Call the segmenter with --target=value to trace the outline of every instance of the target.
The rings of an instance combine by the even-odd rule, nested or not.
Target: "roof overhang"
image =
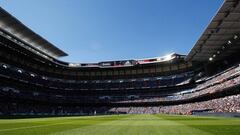
[[[22,23],[21,22],[6,11],[0,7],[0,28],[12,34],[18,38],[22,40],[32,46],[36,49],[49,55],[55,58],[61,57],[63,56],[67,56],[67,53],[66,53],[55,46],[39,35],[34,32]]]
[[[227,47],[229,40],[233,40],[235,35],[239,36],[240,32],[240,7],[239,0],[225,0],[221,7],[213,18],[212,20],[203,33],[189,53],[186,58],[186,60],[191,61],[200,61],[202,62],[210,60],[208,59],[214,57],[219,60],[223,59],[232,54],[235,53],[240,50],[240,45],[239,40],[234,41],[234,45],[233,43],[227,50],[223,50]]]

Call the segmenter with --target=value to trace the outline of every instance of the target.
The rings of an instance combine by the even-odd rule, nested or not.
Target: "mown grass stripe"
[[[52,118],[28,119],[16,120],[16,124],[13,120],[0,120],[0,135],[94,135],[136,135],[184,135],[188,134],[201,135],[227,135],[231,134],[236,135],[240,134],[240,119],[229,118],[205,117],[184,116],[166,115],[148,115],[118,115],[106,116],[74,117]]]

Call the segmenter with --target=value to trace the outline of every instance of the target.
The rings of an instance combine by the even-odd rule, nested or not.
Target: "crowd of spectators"
[[[198,111],[206,112],[204,111],[210,112],[214,112],[214,113],[218,112],[221,113],[231,113],[235,112],[236,113],[240,113],[240,94],[237,95],[231,96],[230,96],[222,98],[210,100],[208,101],[200,102],[185,104],[169,106],[165,106],[149,107],[120,107],[112,108],[110,111],[117,113],[139,114],[154,114],[158,113],[173,114],[180,114],[189,115],[193,113],[194,111]]]
[[[1,105],[0,111],[0,115],[6,115],[17,116],[21,115],[23,116],[27,115],[40,116],[55,116],[60,115],[58,116],[69,115],[100,115],[107,114],[109,109],[110,108],[104,107],[92,107],[84,106],[86,107],[78,106],[71,106],[53,105],[46,104],[30,103],[26,103],[10,102],[6,103],[4,102],[0,102],[0,107]]]
[[[207,110],[213,112],[240,112],[240,95],[236,95],[217,99],[214,99],[207,101],[191,103],[186,103],[172,106],[172,105],[165,106],[151,107],[128,107],[124,108],[120,107],[111,108],[103,107],[75,107],[77,106],[69,107],[64,106],[32,105],[28,105],[15,103],[1,104],[0,114],[8,114],[15,115],[19,114],[42,115],[40,114],[49,115],[93,115],[98,114],[121,113],[160,113],[183,114],[190,114],[194,111],[203,110]],[[184,100],[204,95],[214,94],[218,92],[224,92],[228,88],[240,85],[240,66],[235,66],[226,70],[211,77],[207,78],[202,82],[198,84],[195,88],[186,89],[180,92],[173,93],[170,95],[159,95],[155,93],[149,93],[145,95],[138,95],[138,92],[134,95],[110,96],[104,96],[104,100],[108,97],[107,102],[121,103],[142,102],[140,103],[149,102],[174,101]],[[73,95],[65,94],[67,95],[53,94],[40,92],[28,90],[28,93],[16,88],[6,87],[0,86],[0,97],[9,96],[18,98],[21,97],[21,98],[26,97],[26,99],[36,98],[40,101],[48,100],[57,101],[63,102],[70,101],[74,103],[82,103],[83,101],[94,102],[106,102],[101,100],[101,96],[94,95],[94,96]],[[9,67],[2,65],[1,70],[2,72]],[[23,74],[23,70],[17,70],[18,74]],[[31,74],[30,74],[31,77],[37,77]],[[8,70],[9,74],[13,72]]]
[[[148,107],[120,107],[112,108],[111,111],[118,113],[132,113],[141,114],[148,113],[152,114],[157,113],[182,114],[191,114],[195,111],[199,112],[200,111],[214,112],[214,113],[218,112],[222,113],[233,112],[240,113],[240,96],[239,94],[237,95],[229,96],[222,98],[215,99],[207,101],[199,102],[184,104],[168,106]],[[150,102],[169,101],[186,99],[195,97],[200,96],[204,94],[213,94],[217,92],[221,91],[227,88],[235,86],[240,84],[240,73],[239,66],[236,66],[207,79],[204,83],[200,84],[195,88],[178,93],[173,96],[169,97],[164,97],[144,99],[138,99],[130,101],[123,101],[126,102]]]
[[[49,115],[53,116],[58,115],[91,115],[114,114],[155,114],[159,113],[170,114],[180,114],[189,115],[193,113],[194,111],[201,112],[220,113],[240,113],[240,94],[237,95],[229,96],[223,98],[215,99],[207,101],[192,103],[176,105],[168,106],[143,107],[112,107],[114,108],[106,107],[91,107],[69,106],[55,106],[36,104],[21,104],[16,102],[10,103],[0,103],[1,106],[0,111],[0,115],[37,115],[41,116],[44,115],[48,116]]]
[[[3,63],[0,63],[0,76],[7,77],[23,82],[27,82],[29,84],[52,88],[52,89],[73,90],[120,90],[139,89],[160,88],[165,87],[183,85],[188,84],[192,77],[193,77],[193,71],[181,73],[173,75],[165,76],[161,76],[151,77],[147,76],[143,78],[134,78],[124,79],[102,80],[70,80],[61,78],[57,78],[48,76],[44,76],[36,73],[25,71],[27,70]]]
[[[228,88],[238,85],[240,85],[240,73],[239,66],[236,67],[232,68],[231,68],[226,71],[223,72],[208,79],[206,79],[206,81],[201,84],[199,84],[194,88],[182,91],[182,92],[173,93],[172,95],[164,96],[159,96],[155,94],[155,95],[150,96],[143,98],[122,101],[118,101],[122,103],[139,102],[151,102],[170,101],[179,100],[188,99],[200,96],[206,94],[213,94],[217,92],[220,92]]]

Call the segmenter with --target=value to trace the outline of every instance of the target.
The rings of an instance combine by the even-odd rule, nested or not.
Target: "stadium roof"
[[[35,48],[51,56],[56,58],[58,57],[67,56],[67,54],[66,53],[55,46],[39,35],[34,32],[18,20],[6,11],[0,7],[0,28],[14,35],[20,39],[24,41]]]
[[[226,50],[225,49],[227,45],[231,45],[233,41],[231,40],[238,38],[239,38],[240,30],[240,7],[239,0],[225,0],[223,4],[216,14],[199,39],[191,50],[189,54],[187,55],[186,60],[195,61],[207,61],[213,59],[217,59],[221,60],[230,55],[237,52],[240,48],[239,42],[233,43],[236,45],[233,45]]]

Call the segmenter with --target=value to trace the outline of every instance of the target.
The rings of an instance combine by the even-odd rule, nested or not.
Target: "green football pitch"
[[[240,135],[240,118],[230,118],[208,117],[185,116],[169,115],[114,115],[112,116],[91,116],[69,117],[40,118],[11,119],[0,119],[0,135]]]

